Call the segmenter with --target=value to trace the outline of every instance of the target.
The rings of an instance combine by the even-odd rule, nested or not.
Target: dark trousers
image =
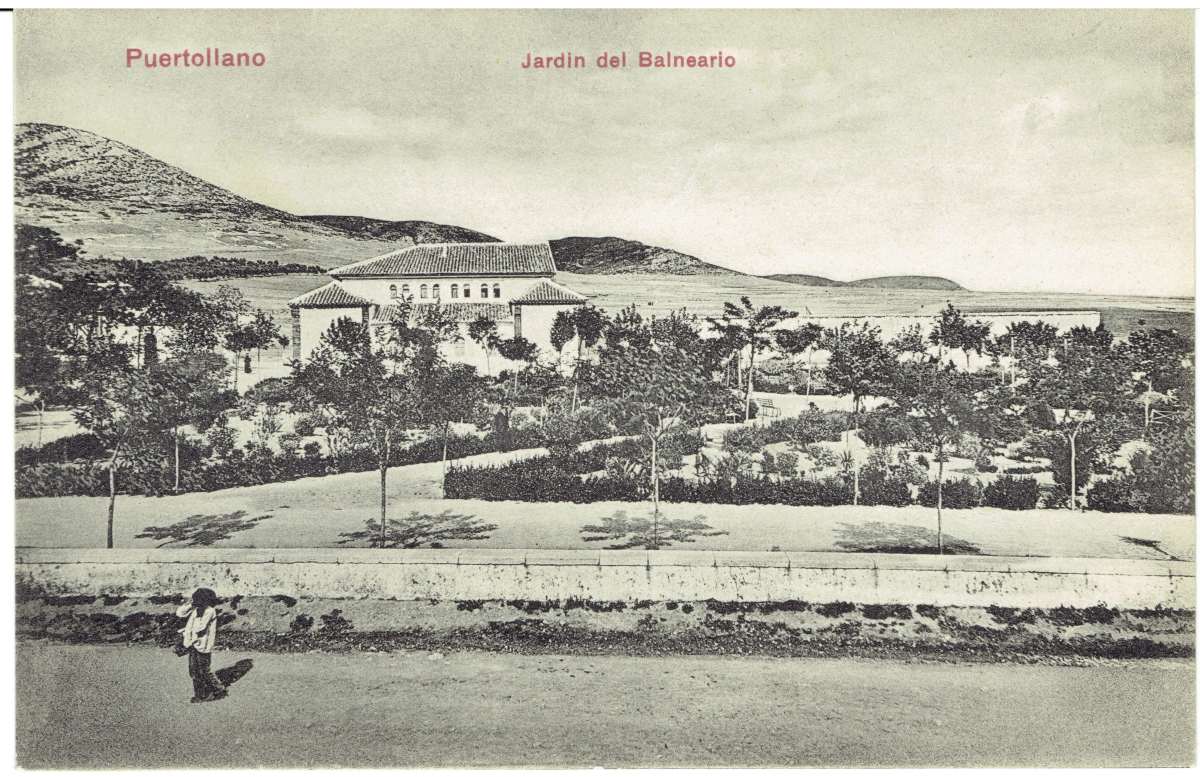
[[[222,690],[216,679],[211,672],[211,654],[197,651],[194,647],[189,649],[188,659],[189,671],[193,684],[194,696],[200,698],[209,698]]]

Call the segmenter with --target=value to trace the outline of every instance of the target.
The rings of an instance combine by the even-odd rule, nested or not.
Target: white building
[[[493,372],[508,364],[494,353],[490,357],[466,335],[469,324],[481,317],[495,321],[500,338],[523,337],[545,351],[551,350],[550,330],[557,313],[585,303],[588,298],[555,281],[556,268],[548,243],[523,244],[505,243],[448,243],[415,245],[329,271],[330,283],[289,301],[292,317],[292,357],[297,360],[306,359],[332,322],[345,316],[364,322],[374,330],[395,320],[401,300],[410,299],[417,313],[425,306],[437,305],[459,324],[461,340],[447,347],[445,355],[454,361],[472,364],[482,372],[489,366]]]

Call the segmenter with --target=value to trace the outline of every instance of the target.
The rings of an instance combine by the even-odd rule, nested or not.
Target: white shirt
[[[176,617],[188,617],[185,627],[179,630],[183,637],[184,648],[193,647],[199,652],[204,653],[211,653],[214,646],[217,627],[217,611],[215,607],[210,607],[202,614],[198,613],[190,603],[179,607],[176,612]]]

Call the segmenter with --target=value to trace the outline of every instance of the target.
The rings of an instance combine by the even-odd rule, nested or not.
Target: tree
[[[551,332],[551,343],[559,353],[574,338],[576,342],[577,349],[572,371],[572,394],[571,411],[574,412],[578,405],[580,370],[585,347],[592,348],[599,342],[604,333],[606,319],[602,311],[589,305],[582,305],[569,312],[559,312],[554,321]]]
[[[856,325],[846,322],[835,330],[826,330],[823,347],[831,352],[826,368],[826,378],[839,393],[852,395],[855,418],[861,411],[863,397],[871,396],[886,396],[894,382],[897,370],[897,357],[889,346],[882,341],[879,327],[872,326],[866,322]]]
[[[1189,366],[1194,347],[1190,340],[1173,329],[1135,329],[1119,348],[1123,358],[1127,361],[1133,380],[1146,388],[1136,399],[1143,408],[1142,440],[1148,439],[1155,415],[1154,406],[1170,404],[1175,401],[1177,394],[1191,394],[1193,375]]]
[[[907,401],[911,417],[916,421],[919,437],[932,448],[938,465],[936,483],[937,495],[938,553],[943,553],[942,519],[944,470],[947,448],[961,440],[963,434],[971,429],[975,414],[974,392],[970,376],[959,372],[952,367],[946,369],[939,364],[933,364],[926,367],[929,373],[921,391]]]
[[[521,366],[514,370],[515,391],[520,392],[520,373],[523,368],[537,360],[537,349],[536,345],[522,337],[517,336],[506,340],[501,340],[496,349],[502,357]]]
[[[807,353],[808,357],[807,366],[806,396],[811,396],[813,366],[812,361],[813,351],[823,338],[824,330],[820,325],[813,322],[807,322],[797,329],[785,329],[775,332],[775,342],[776,348],[785,354],[797,358]]]
[[[150,375],[144,371],[130,369],[127,365],[114,364],[105,369],[97,369],[85,375],[81,382],[82,401],[72,412],[78,424],[99,438],[109,453],[107,465],[109,492],[107,516],[107,548],[114,548],[113,535],[117,491],[116,479],[119,467],[134,455],[138,445],[155,438],[161,430],[161,422],[155,415],[154,390]]]
[[[597,386],[602,387],[614,416],[639,425],[649,446],[652,500],[654,504],[652,537],[657,545],[660,513],[659,501],[660,453],[664,437],[677,426],[692,406],[700,404],[709,382],[702,366],[686,352],[668,345],[660,345],[654,349],[623,349],[602,359],[596,369]]]
[[[980,321],[968,322],[961,311],[948,302],[946,307],[941,311],[932,328],[929,339],[933,344],[939,346],[939,361],[942,357],[942,348],[963,350],[968,369],[970,362],[970,353],[974,351],[981,356],[985,348],[990,330],[990,325]]]
[[[1006,331],[995,338],[992,344],[992,351],[995,356],[1007,355],[1010,361],[1010,385],[1015,386],[1017,369],[1020,364],[1026,366],[1047,360],[1059,341],[1057,328],[1039,320],[1035,322],[1021,321],[1011,323]]]
[[[234,397],[225,388],[224,377],[227,366],[225,358],[215,352],[182,352],[150,369],[150,402],[153,415],[165,429],[169,430],[173,451],[174,491],[179,492],[181,479],[180,446],[183,427],[190,425],[202,432],[212,426],[224,411],[232,407]]]
[[[1126,387],[1130,380],[1128,367],[1118,353],[1101,339],[1075,336],[1076,346],[1060,348],[1053,365],[1040,362],[1031,365],[1026,391],[1031,398],[1045,402],[1056,411],[1057,431],[1063,434],[1069,447],[1069,461],[1070,489],[1068,501],[1070,509],[1076,509],[1081,483],[1078,452],[1078,438],[1086,428],[1101,432],[1111,429],[1105,423],[1121,412]],[[1107,439],[1100,439],[1096,442],[1102,447],[1112,442]]]
[[[497,325],[492,319],[480,316],[468,326],[468,336],[484,350],[487,373],[490,377],[490,353],[497,348],[501,341],[497,331]]]
[[[748,364],[744,403],[744,420],[749,421],[756,355],[772,344],[771,332],[783,321],[796,317],[799,313],[774,305],[755,307],[747,296],[742,296],[737,304],[726,302],[721,320],[709,318],[708,322],[722,339],[726,339],[740,350],[748,349]]]
[[[927,356],[927,342],[920,324],[913,324],[904,328],[891,340],[889,345],[902,361],[907,356],[912,362]]]
[[[421,382],[419,393],[423,403],[421,414],[429,428],[440,436],[442,442],[441,475],[444,484],[448,451],[448,441],[451,423],[462,422],[474,416],[484,399],[484,390],[473,366],[462,364],[446,364],[439,361],[418,373],[417,377]]]
[[[340,426],[353,432],[369,446],[375,458],[380,480],[380,537],[387,537],[387,474],[393,450],[406,429],[421,426],[423,410],[428,407],[420,389],[427,379],[420,372],[439,362],[435,344],[432,349],[417,338],[403,345],[392,344],[376,347],[363,324],[345,318],[336,321],[323,336],[307,362],[301,365],[293,377],[294,406],[302,412],[321,412]]]

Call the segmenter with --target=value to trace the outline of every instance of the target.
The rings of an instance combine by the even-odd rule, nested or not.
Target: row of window
[[[421,284],[419,288],[419,299],[429,299],[431,290],[433,299],[441,299],[440,283],[431,285]],[[489,285],[485,283],[479,285],[480,297],[486,299],[490,297],[498,300],[501,295],[499,283]],[[393,283],[389,288],[391,298],[411,297],[410,285],[404,284],[399,288]],[[459,283],[450,284],[450,298],[455,299],[459,298],[460,288]],[[471,286],[467,284],[462,284],[461,293],[463,298],[471,298]]]

